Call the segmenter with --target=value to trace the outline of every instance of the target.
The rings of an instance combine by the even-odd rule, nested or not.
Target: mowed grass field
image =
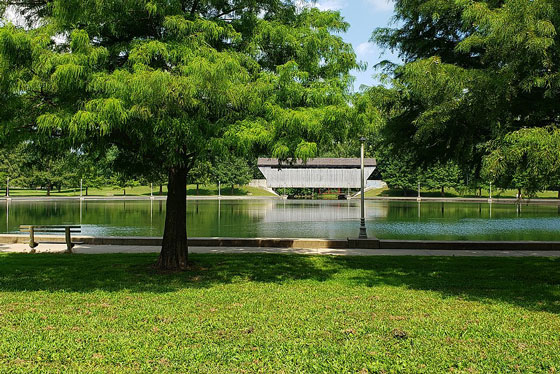
[[[115,196],[145,196],[150,196],[151,189],[150,186],[138,186],[123,188],[109,186],[100,188],[88,188],[88,196],[102,196],[106,197]],[[247,186],[237,186],[232,190],[231,186],[221,185],[221,196],[273,196],[275,195],[261,188]],[[213,185],[200,185],[197,193],[196,185],[187,185],[187,196],[218,196],[219,192],[217,186]],[[10,195],[16,197],[30,197],[35,196],[46,197],[47,193],[45,189],[27,189],[11,188]],[[60,192],[56,189],[51,191],[51,196],[56,197],[80,196],[80,191],[77,187],[76,189],[62,189]],[[153,196],[159,196],[159,186],[153,185]],[[164,185],[162,189],[162,195],[167,195],[167,187]],[[5,196],[5,188],[0,189],[0,196]],[[86,192],[84,187],[82,195],[86,196]]]
[[[444,197],[449,198],[455,198],[459,197],[464,198],[488,198],[490,193],[489,189],[484,189],[480,192],[482,196],[478,196],[473,190],[463,191],[459,191],[452,188],[445,189]],[[366,191],[365,196],[368,197],[403,197],[404,195],[403,191],[394,189],[383,188]],[[492,194],[492,198],[517,198],[517,190],[511,190],[493,189]],[[558,199],[558,191],[542,191],[530,198],[543,199]],[[431,190],[421,189],[421,197],[441,197],[441,190]],[[417,197],[417,191],[408,191],[407,196],[410,197]],[[523,195],[526,200],[530,196]]]
[[[287,255],[192,255],[193,267],[189,272],[160,274],[151,268],[156,255],[38,255],[0,254],[0,373],[96,372],[271,373],[553,373],[560,369],[560,259],[533,258],[383,257],[322,257]]]

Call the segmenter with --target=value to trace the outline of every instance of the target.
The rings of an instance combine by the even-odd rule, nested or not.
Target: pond
[[[526,205],[475,203],[453,203],[386,201],[366,201],[367,232],[383,239],[503,240],[545,240],[560,241],[560,208],[555,205]],[[188,202],[187,222],[189,235],[195,237],[245,237],[338,238],[357,237],[360,211],[358,200],[344,201],[264,200],[201,200]],[[155,200],[86,201],[16,201],[0,203],[0,233],[16,233],[20,224],[81,224],[83,235],[100,236],[162,236],[165,215],[165,201]]]

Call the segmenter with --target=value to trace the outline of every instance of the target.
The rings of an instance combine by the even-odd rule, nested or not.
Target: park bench
[[[35,240],[35,233],[65,233],[65,240],[67,247],[67,253],[72,253],[72,249],[74,245],[80,243],[72,243],[71,236],[72,233],[81,233],[81,226],[67,225],[20,225],[20,232],[29,232],[29,245],[31,248],[33,253],[35,252],[35,248],[39,244]]]

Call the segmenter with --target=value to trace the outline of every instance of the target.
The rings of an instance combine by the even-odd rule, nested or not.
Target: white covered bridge
[[[361,187],[361,163],[359,158],[321,158],[309,159],[305,163],[300,160],[295,161],[285,161],[281,162],[277,159],[273,158],[258,158],[258,167],[266,179],[267,187],[272,188],[333,188],[356,189]],[[377,165],[376,160],[372,158],[367,158],[364,163],[365,167],[365,178],[366,182],[376,169]]]

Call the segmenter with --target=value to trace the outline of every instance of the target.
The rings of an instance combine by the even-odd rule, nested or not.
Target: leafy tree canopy
[[[420,162],[455,160],[463,170],[474,170],[475,175],[481,175],[483,157],[496,147],[509,146],[511,138],[530,137],[537,133],[545,137],[553,136],[554,130],[542,131],[538,130],[559,127],[560,112],[557,103],[560,95],[558,73],[560,61],[558,53],[558,29],[560,25],[560,3],[552,0],[452,1],[426,0],[397,0],[395,18],[401,23],[394,29],[376,29],[372,39],[384,46],[398,50],[406,63],[393,69],[392,90],[371,89],[389,117],[380,135],[387,144],[400,145],[413,151]],[[542,188],[550,182],[536,181]],[[535,153],[528,158],[541,157],[543,153]],[[492,157],[492,164],[503,159]],[[495,154],[503,154],[507,149],[501,149]],[[534,152],[537,148],[530,148],[526,152]],[[554,143],[551,138],[545,143]],[[543,159],[540,165],[548,163]]]
[[[345,139],[353,115],[349,105],[350,70],[358,66],[352,48],[337,34],[349,28],[338,12],[322,12],[315,8],[299,7],[290,0],[23,0],[15,1],[19,13],[28,19],[30,27],[22,30],[9,23],[0,29],[0,94],[7,105],[0,113],[2,128],[0,141],[41,136],[68,139],[74,148],[118,149],[115,165],[120,165],[127,173],[153,176],[157,171],[166,170],[169,178],[168,208],[160,266],[164,268],[186,268],[185,192],[187,175],[195,161],[232,150],[239,152],[269,152],[280,158],[296,157],[306,159]]]

